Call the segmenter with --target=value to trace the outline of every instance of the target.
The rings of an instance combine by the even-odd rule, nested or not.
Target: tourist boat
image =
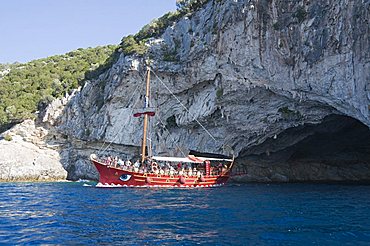
[[[217,154],[207,153],[202,153],[195,151],[190,151],[188,156],[180,157],[154,156],[146,156],[147,145],[146,147],[148,122],[149,118],[155,115],[155,112],[150,110],[149,103],[150,69],[148,66],[146,80],[145,107],[141,112],[135,113],[134,117],[144,117],[143,132],[143,136],[141,150],[141,161],[134,164],[128,161],[123,162],[114,158],[101,158],[94,154],[89,157],[99,173],[99,180],[98,187],[211,187],[224,185],[229,179],[234,162],[234,157]]]

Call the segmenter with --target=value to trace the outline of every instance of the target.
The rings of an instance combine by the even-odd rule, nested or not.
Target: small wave
[[[90,180],[84,179],[80,179],[75,182],[80,182],[84,183],[93,182]]]
[[[127,187],[127,185],[121,185],[117,184],[119,185],[111,184],[103,184],[99,182],[95,187],[102,188],[116,188],[123,187]]]

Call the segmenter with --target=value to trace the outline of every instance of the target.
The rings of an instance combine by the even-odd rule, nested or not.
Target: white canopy
[[[175,162],[179,162],[198,163],[202,163],[207,160],[212,161],[226,161],[231,162],[234,160],[230,159],[221,159],[215,158],[197,157],[191,159],[187,157],[170,157],[156,156],[152,156],[153,161],[154,160],[161,161]]]
[[[213,161],[224,161],[231,162],[234,160],[232,159],[225,159],[213,158],[201,157],[197,157],[195,158],[200,159],[204,161],[206,160]]]

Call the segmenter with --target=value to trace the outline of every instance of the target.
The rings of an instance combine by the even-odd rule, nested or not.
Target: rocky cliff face
[[[1,149],[0,154],[0,181],[54,181],[65,180],[67,177],[67,172],[61,163],[58,145],[47,144],[45,141],[49,133],[47,130],[41,127],[36,127],[33,120],[27,120],[22,123],[5,132],[4,134],[5,138],[0,140],[0,145]]]
[[[161,39],[151,40],[149,54],[153,71],[151,92],[154,99],[153,106],[158,107],[158,112],[152,123],[151,141],[154,145],[153,154],[164,153],[179,155],[189,149],[230,154],[231,149],[237,157],[238,166],[247,168],[249,173],[244,180],[255,181],[356,180],[370,180],[370,133],[370,66],[369,23],[370,1],[339,0],[297,1],[271,0],[233,0],[215,1],[211,0],[200,10],[183,18],[165,31]],[[141,119],[131,117],[135,109],[142,106],[143,99],[139,96],[144,86],[145,61],[142,57],[121,55],[119,60],[106,72],[93,81],[88,81],[82,89],[73,96],[53,125],[67,140],[69,144],[62,152],[69,158],[68,170],[71,178],[86,177],[96,178],[96,172],[85,171],[88,164],[88,154],[95,152],[115,154],[124,153],[131,158],[138,154],[141,141]],[[202,123],[215,140],[196,124],[196,120]],[[329,149],[316,154],[321,144]],[[178,98],[173,97],[166,87]],[[181,104],[190,109],[185,111]]]

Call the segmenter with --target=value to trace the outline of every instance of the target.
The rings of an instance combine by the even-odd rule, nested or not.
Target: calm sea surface
[[[80,182],[74,183],[0,183],[0,245],[29,244],[96,245],[267,245],[370,245],[370,186],[354,185],[273,184],[261,184],[231,185],[215,188],[181,189],[135,188],[99,188],[85,186]]]

